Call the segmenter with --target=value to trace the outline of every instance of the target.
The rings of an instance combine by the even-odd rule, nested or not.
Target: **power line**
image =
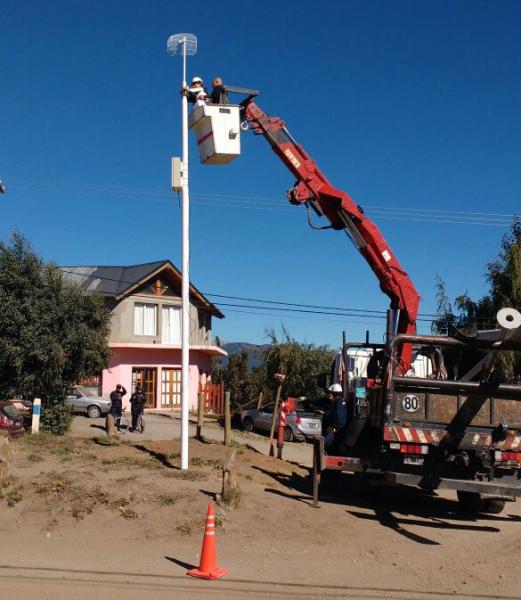
[[[515,214],[460,211],[451,211],[440,209],[393,207],[378,205],[364,205],[375,218],[386,220],[451,224],[458,224],[480,226],[508,227],[514,218]],[[146,195],[148,200],[165,201],[172,201],[172,195],[171,191],[149,188],[141,188],[118,186],[109,186],[90,184],[81,184],[70,182],[24,178],[12,178],[12,182],[39,188],[44,187],[56,188],[63,191],[86,194],[95,193],[135,198]],[[270,210],[277,210],[290,213],[292,209],[281,205],[280,200],[255,196],[208,193],[193,193],[194,202],[198,204],[231,208]]]
[[[278,314],[271,313],[269,314],[262,312],[227,308],[225,313],[231,312],[266,317],[275,317],[283,319],[289,318],[296,319],[301,319],[310,320],[304,315],[286,314],[282,313]],[[339,319],[322,317],[322,320],[332,322],[354,324],[369,326],[380,325],[373,322],[349,320],[350,319]],[[423,329],[430,332],[431,331],[430,327],[424,326],[419,326],[418,329]]]
[[[204,296],[245,301],[248,302],[257,302],[269,304],[278,305],[280,310],[283,306],[289,306],[288,312],[294,308],[296,312],[316,312],[316,314],[328,314],[341,316],[347,312],[360,313],[361,315],[373,318],[385,318],[387,311],[383,310],[363,309],[340,307],[335,307],[307,304],[303,304],[254,298],[250,298],[239,296],[230,296],[226,295],[201,292]],[[89,278],[113,282],[120,284],[134,285],[135,281],[112,278],[91,273],[81,273],[63,268],[59,271],[85,279]],[[277,310],[271,307],[257,307],[249,305],[244,305],[218,302],[214,302],[215,305],[246,308],[254,308],[266,310]],[[111,295],[118,295],[121,293],[115,292],[107,292]],[[304,309],[319,309],[318,311],[306,310],[297,310],[301,308]],[[93,266],[84,266],[85,270]],[[342,313],[328,311],[343,311]],[[348,314],[345,316],[359,316]]]
[[[268,304],[292,306],[293,307],[298,307],[318,309],[340,311],[345,311],[365,313],[372,313],[386,316],[387,310],[377,309],[360,309],[347,307],[327,306],[323,305],[305,304],[291,302],[270,300],[255,298],[251,298],[240,296],[235,296],[202,292],[206,296],[237,300],[251,302],[260,302]],[[424,313],[418,313],[418,316],[438,318],[439,315]]]
[[[241,312],[233,309],[245,309],[264,312],[250,313],[269,315],[276,311],[290,313],[345,317],[360,317],[368,319],[375,319],[386,320],[386,310],[364,309],[298,303],[263,299],[240,296],[217,294],[201,292],[204,296],[249,302],[246,304],[213,301],[214,306],[225,307],[227,312]],[[85,273],[85,274],[61,268],[62,272],[86,279],[90,278],[124,284],[133,285],[136,281],[130,281]],[[442,323],[449,322],[438,315],[426,313],[418,313],[417,322],[431,323],[437,321]],[[107,295],[118,296],[120,292],[101,292]],[[252,302],[271,305],[265,306],[251,305]],[[484,319],[476,322],[488,323],[488,320]],[[203,305],[199,305],[198,308],[208,308]],[[367,324],[370,322],[364,321],[359,324]]]

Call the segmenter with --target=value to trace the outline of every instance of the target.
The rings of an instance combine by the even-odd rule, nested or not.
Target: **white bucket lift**
[[[240,155],[240,111],[239,106],[226,104],[211,104],[196,107],[189,117],[189,125],[195,132],[199,149],[201,164],[226,164]]]

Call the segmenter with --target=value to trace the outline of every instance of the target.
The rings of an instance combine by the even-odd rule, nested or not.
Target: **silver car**
[[[86,414],[90,418],[97,418],[108,413],[111,407],[111,403],[110,399],[95,394],[82,386],[76,385],[66,397],[66,404],[72,406],[74,412]]]
[[[296,410],[288,416],[284,437],[285,442],[294,440],[303,441],[307,438],[313,437],[321,435],[321,418],[312,412],[308,411],[299,403]],[[256,408],[244,410],[241,415],[242,426],[244,431],[251,431],[255,430],[269,432],[270,431],[274,407],[274,402],[257,410]],[[278,422],[278,414],[275,425],[275,435],[277,434]]]

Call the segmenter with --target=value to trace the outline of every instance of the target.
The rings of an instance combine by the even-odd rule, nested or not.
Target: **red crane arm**
[[[265,137],[274,151],[298,181],[288,193],[289,201],[294,204],[308,204],[320,215],[326,215],[334,229],[344,229],[378,278],[381,290],[390,298],[390,306],[395,311],[399,311],[396,333],[415,335],[420,296],[411,280],[394,255],[377,226],[365,216],[361,207],[356,204],[348,194],[332,186],[313,160],[299,144],[295,141],[286,128],[285,124],[279,117],[271,117],[262,111],[252,99],[248,98],[243,104],[243,115],[255,133]],[[409,370],[412,354],[412,348],[410,344],[402,344],[398,371],[404,373]]]

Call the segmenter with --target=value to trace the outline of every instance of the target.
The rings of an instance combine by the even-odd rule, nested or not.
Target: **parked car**
[[[0,429],[6,432],[10,437],[17,437],[24,434],[25,432],[23,425],[23,419],[21,414],[11,402],[7,401],[0,401]]]
[[[66,398],[66,403],[73,407],[73,412],[85,414],[90,418],[97,418],[108,413],[110,411],[111,403],[110,399],[97,395],[82,386],[78,385],[73,387],[73,388]]]
[[[288,415],[287,424],[284,437],[285,442],[294,440],[303,441],[307,438],[318,436],[321,434],[321,417],[309,411],[300,402],[295,412]],[[274,407],[274,402],[257,410],[256,408],[244,410],[241,415],[241,419],[243,430],[248,431],[256,430],[268,432],[270,431]],[[278,417],[277,415],[275,427],[275,434],[276,436],[278,425]]]

